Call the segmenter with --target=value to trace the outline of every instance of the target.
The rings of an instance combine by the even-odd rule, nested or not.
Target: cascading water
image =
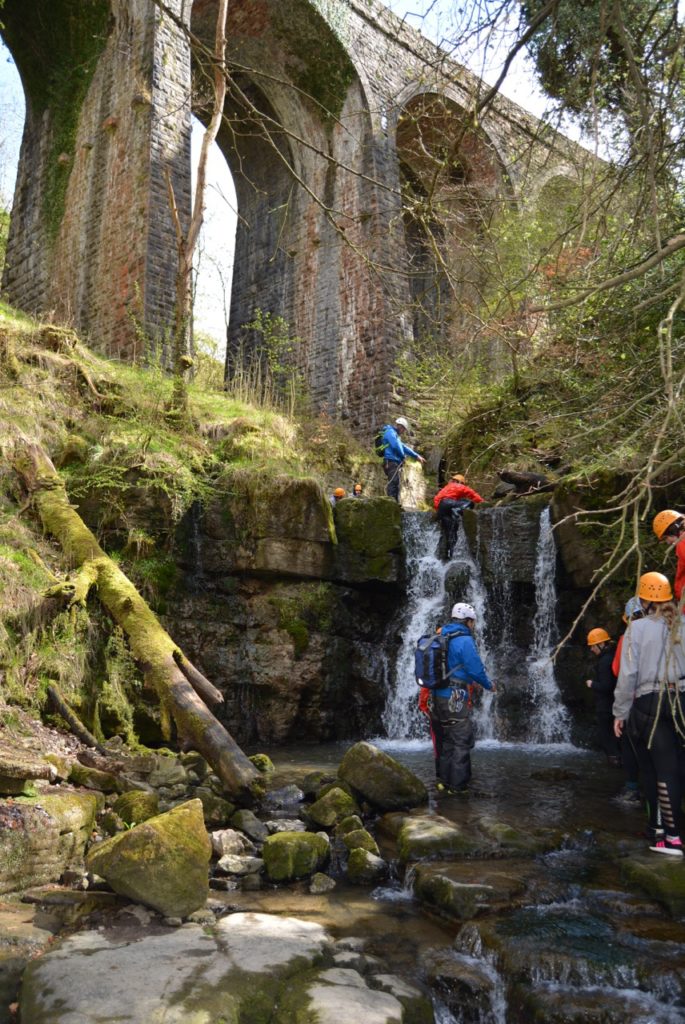
[[[561,701],[551,656],[557,638],[556,621],[556,548],[551,525],[550,509],[547,505],[541,514],[535,573],[536,612],[533,625],[534,633],[532,648],[527,660],[527,666],[533,692],[534,712],[531,716],[529,740],[533,742],[547,743],[568,741],[570,730],[569,714]]]

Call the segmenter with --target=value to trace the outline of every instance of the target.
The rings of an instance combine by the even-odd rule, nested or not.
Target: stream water
[[[594,1022],[598,1024],[676,1024],[685,1020],[685,930],[657,904],[624,882],[625,853],[644,858],[644,812],[614,799],[622,784],[621,772],[608,767],[600,754],[570,745],[570,718],[561,701],[550,655],[556,640],[555,545],[547,508],[540,517],[535,564],[533,639],[523,664],[531,699],[527,743],[501,743],[495,697],[485,694],[473,712],[478,739],[473,755],[474,776],[469,798],[432,799],[431,810],[469,830],[491,821],[529,832],[538,828],[559,830],[559,842],[553,852],[499,862],[525,891],[525,897],[465,924],[443,922],[423,910],[413,895],[411,878],[377,890],[367,899],[356,891],[349,902],[343,889],[327,906],[328,925],[340,934],[366,934],[372,951],[394,970],[402,970],[431,984],[436,1024],[504,1024],[533,1021]],[[413,658],[416,639],[449,617],[451,578],[461,587],[457,599],[470,601],[477,613],[476,641],[490,676],[498,681],[505,677],[512,647],[510,557],[504,510],[490,510],[490,574],[486,584],[481,573],[478,547],[472,552],[463,530],[449,564],[438,558],[439,532],[427,514],[411,513],[404,517],[410,586],[400,648],[391,682],[384,720],[386,735],[374,741],[433,786],[434,766],[425,720],[418,710]],[[284,780],[296,781],[303,770],[337,765],[345,745],[287,751],[277,765]],[[475,861],[465,875],[475,883],[492,868],[493,861]],[[381,850],[391,860],[393,849]]]

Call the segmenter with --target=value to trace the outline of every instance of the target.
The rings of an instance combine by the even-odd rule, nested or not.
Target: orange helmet
[[[652,602],[665,602],[673,599],[673,595],[671,585],[666,576],[659,572],[651,571],[642,575],[638,581],[637,596],[645,600]]]
[[[344,488],[340,487],[337,487],[334,491],[333,493],[336,498],[341,498],[345,497],[345,492]]]
[[[467,479],[461,474],[454,474],[451,476],[451,480],[458,483],[465,484]]]
[[[682,514],[670,509],[659,512],[654,518],[652,526],[657,537],[660,541],[669,527],[680,520],[684,519]]]
[[[607,641],[611,639],[605,629],[599,627],[590,630],[587,636],[587,645],[592,646]]]

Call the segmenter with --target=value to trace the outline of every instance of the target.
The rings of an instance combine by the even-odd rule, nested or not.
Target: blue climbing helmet
[[[644,611],[640,598],[633,596],[626,603],[623,616],[623,620],[626,624],[635,618],[643,617]]]

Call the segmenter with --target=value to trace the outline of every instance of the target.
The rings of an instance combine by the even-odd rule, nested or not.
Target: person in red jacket
[[[446,558],[450,558],[458,535],[460,520],[464,509],[483,501],[482,497],[471,488],[467,486],[465,478],[462,474],[454,474],[447,485],[442,488],[434,497],[433,502],[437,515],[438,521],[446,540]]]
[[[685,515],[671,509],[660,511],[655,517],[652,524],[654,532],[659,540],[675,546],[677,562],[673,591],[676,602],[680,603],[683,590],[685,586]]]

